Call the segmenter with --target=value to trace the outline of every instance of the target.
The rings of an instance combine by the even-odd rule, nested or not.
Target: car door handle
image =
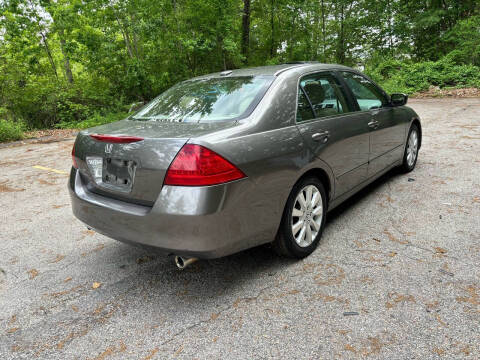
[[[323,131],[325,132],[316,133],[312,135],[312,139],[315,141],[322,141],[325,143],[327,142],[330,135],[329,131]]]
[[[375,120],[368,123],[368,125],[369,127],[374,129],[378,128],[379,124],[379,122]]]

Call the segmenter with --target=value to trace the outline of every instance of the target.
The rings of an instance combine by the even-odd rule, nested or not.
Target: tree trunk
[[[132,32],[133,36],[133,45],[137,59],[143,59],[143,50],[140,45],[139,42],[137,34],[135,30],[135,28],[134,27]],[[130,14],[131,23],[134,24],[136,23],[136,16],[133,12],[132,14]]]
[[[345,16],[344,12],[345,10],[343,2],[343,0],[340,9],[340,30],[337,51],[337,57],[338,61],[340,64],[344,64],[345,60],[345,46],[344,41],[345,43],[344,32],[344,24]]]
[[[244,0],[244,6],[242,18],[242,53],[245,58],[244,63],[248,63],[249,49],[250,26],[250,0]]]
[[[60,41],[60,46],[64,61],[64,70],[67,80],[71,85],[74,82],[73,75],[70,64],[70,61],[68,55],[66,51],[66,43],[64,35],[64,30],[62,29],[58,32]]]
[[[58,75],[57,71],[56,66],[53,59],[45,34],[42,31],[41,34],[44,46],[48,57],[56,78],[58,82]]]
[[[134,58],[134,56],[131,45],[130,40],[128,34],[124,28],[124,27],[117,14],[115,12],[115,16],[121,32],[130,58]]]
[[[322,32],[323,50],[323,62],[327,62],[326,59],[326,30],[325,11],[325,7],[324,0],[321,0],[322,22]]]
[[[270,20],[271,30],[271,36],[270,53],[270,57],[272,58],[274,57],[276,53],[275,44],[275,36],[274,17],[274,12],[275,10],[274,5],[274,1],[276,0],[271,0],[271,16]]]

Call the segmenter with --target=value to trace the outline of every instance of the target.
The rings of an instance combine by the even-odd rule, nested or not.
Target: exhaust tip
[[[198,260],[197,258],[186,258],[179,256],[175,256],[175,263],[178,269],[182,270],[185,269],[185,268]]]

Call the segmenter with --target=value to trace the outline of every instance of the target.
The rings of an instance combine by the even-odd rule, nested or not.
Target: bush
[[[76,122],[74,121],[62,122],[56,125],[57,128],[66,129],[84,129],[105,124],[121,120],[127,117],[129,113],[123,112],[119,112],[115,113],[110,113],[103,115],[96,113],[93,116],[86,120]]]
[[[25,129],[23,123],[15,122],[11,121],[3,120],[0,119],[0,142],[19,140],[23,138],[23,133]]]
[[[365,71],[389,93],[400,92],[408,93],[408,94],[425,91],[432,85],[441,88],[480,87],[480,67],[470,64],[458,64],[448,55],[437,61],[414,62],[412,61],[401,61],[393,59],[387,59],[375,64],[368,64]]]

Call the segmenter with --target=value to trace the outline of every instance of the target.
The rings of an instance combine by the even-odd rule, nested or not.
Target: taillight
[[[72,154],[71,152],[72,158],[72,164],[75,169],[78,169],[78,167],[75,156],[75,143],[72,148]]]
[[[204,186],[220,184],[240,179],[246,177],[244,173],[231,163],[216,153],[202,146],[193,144],[186,144],[178,153],[170,166],[165,177],[164,183],[167,185],[186,186]]]
[[[96,134],[92,134],[89,136],[98,141],[112,143],[129,143],[136,142],[144,140],[145,139],[141,137],[122,135],[116,135]]]

